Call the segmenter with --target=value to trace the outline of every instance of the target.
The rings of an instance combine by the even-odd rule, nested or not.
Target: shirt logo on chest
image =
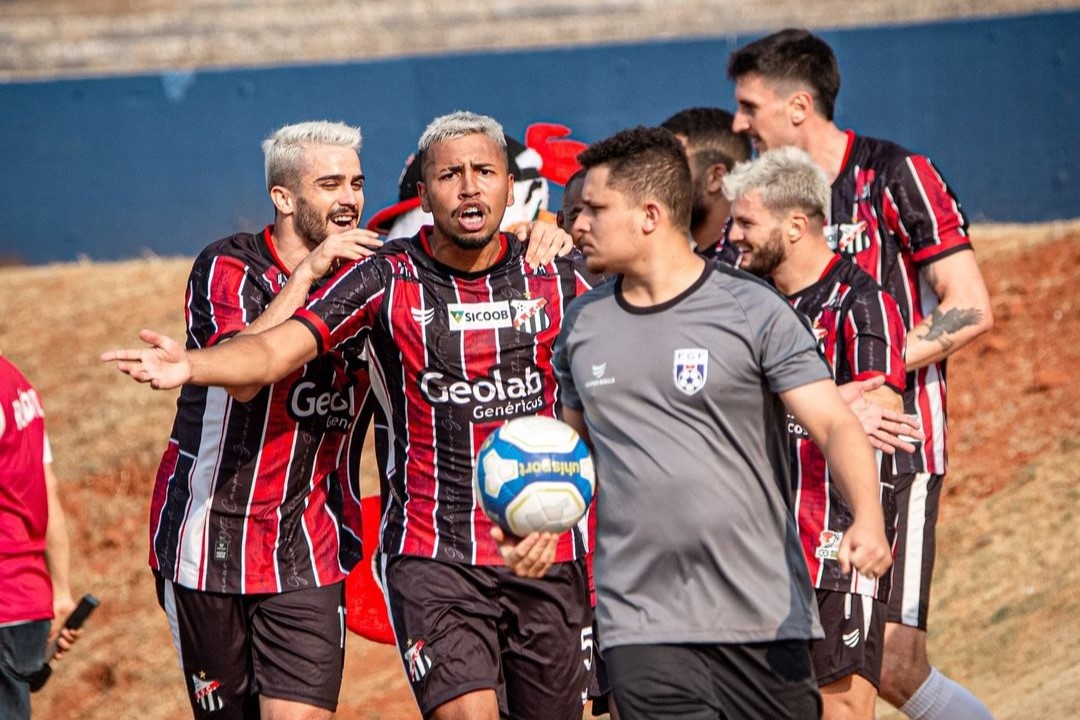
[[[676,349],[674,353],[674,381],[677,388],[686,395],[693,395],[702,389],[707,381],[708,361],[709,357],[707,349],[695,348],[689,349]]]

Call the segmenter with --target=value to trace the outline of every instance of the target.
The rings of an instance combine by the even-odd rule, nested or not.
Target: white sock
[[[993,720],[993,716],[985,706],[963,686],[948,678],[932,667],[930,675],[899,711],[913,720]]]

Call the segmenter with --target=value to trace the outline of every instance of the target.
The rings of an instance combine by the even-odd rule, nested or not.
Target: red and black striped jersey
[[[720,238],[712,245],[704,249],[695,249],[696,254],[707,259],[713,259],[731,267],[738,267],[741,256],[741,252],[735,244],[729,240],[729,234],[732,222],[730,216],[725,224]]]
[[[576,255],[533,270],[524,261],[522,245],[511,235],[501,234],[502,254],[494,266],[480,273],[464,273],[445,266],[431,256],[428,226],[413,238],[390,241],[375,256],[341,271],[294,316],[312,330],[322,352],[348,350],[366,342],[372,389],[387,417],[390,436],[388,457],[382,459],[384,507],[381,536],[381,551],[479,565],[495,565],[504,562],[489,535],[491,523],[479,507],[473,485],[474,458],[481,444],[494,429],[511,418],[527,415],[555,416],[559,393],[551,363],[552,348],[568,303],[589,289],[598,279],[585,270],[583,257]],[[567,561],[586,554],[585,522],[559,539],[557,561]]]
[[[789,297],[792,306],[809,320],[838,385],[884,374],[887,386],[903,394],[906,368],[903,359],[906,331],[897,303],[869,275],[837,255],[831,260],[818,282]],[[811,580],[817,588],[872,595],[883,601],[888,601],[888,577],[873,580],[857,573],[843,574],[836,559],[840,541],[853,519],[851,511],[834,484],[823,454],[804,429],[789,416],[794,512]],[[891,463],[879,451],[880,488],[887,533],[891,544],[895,526]]]
[[[972,248],[967,233],[968,221],[953,191],[927,157],[914,154],[890,142],[859,136],[848,130],[849,144],[840,173],[832,185],[831,220],[827,233],[835,250],[850,257],[896,299],[909,330],[934,311],[940,299],[920,276],[919,269],[955,252]],[[913,371],[908,378],[904,409],[919,416],[927,439],[914,454],[898,453],[893,458],[898,473],[925,472],[943,474],[946,470],[946,365],[944,361]]]
[[[367,372],[360,356],[344,354],[317,359],[264,389],[248,402],[235,401],[224,389],[185,385],[181,390],[171,437],[158,470],[150,511],[150,566],[164,577],[187,588],[224,593],[274,593],[339,582],[361,558],[358,462],[352,464],[346,450],[347,432],[359,432],[359,442],[350,443],[354,461],[365,430],[355,428],[369,413]],[[237,234],[209,245],[195,260],[187,285],[185,313],[188,349],[208,347],[234,336],[257,318],[282,289],[289,275],[274,249],[269,226],[259,235]]]

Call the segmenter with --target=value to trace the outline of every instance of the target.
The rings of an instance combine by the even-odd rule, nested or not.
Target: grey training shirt
[[[821,637],[814,598],[791,512],[785,412],[777,393],[831,377],[808,326],[776,291],[744,272],[709,263],[698,282],[678,297],[657,307],[635,308],[621,298],[618,281],[605,284],[576,300],[569,310],[555,348],[555,367],[565,405],[584,411],[598,466],[598,491],[595,570],[600,640],[604,648],[628,644],[685,643],[740,643]]]

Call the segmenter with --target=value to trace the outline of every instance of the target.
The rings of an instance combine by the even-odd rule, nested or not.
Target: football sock
[[[963,686],[940,673],[937,669],[932,667],[930,675],[899,711],[913,720],[993,720],[993,716],[983,704]]]

